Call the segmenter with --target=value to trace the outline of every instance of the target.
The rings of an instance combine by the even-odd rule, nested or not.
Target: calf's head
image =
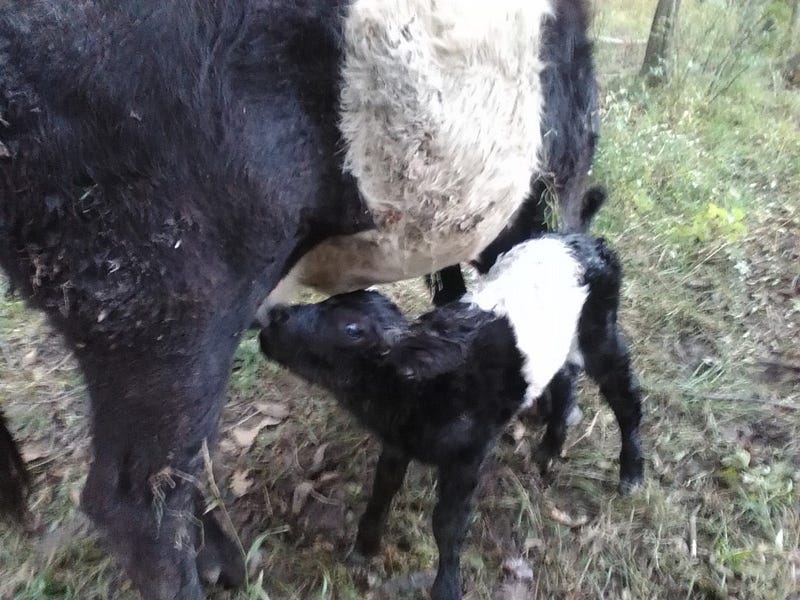
[[[332,297],[320,303],[288,306],[278,305],[271,308],[259,337],[261,349],[265,355],[309,381],[328,387],[339,388],[357,372],[374,366],[391,351],[394,342],[408,327],[407,321],[398,308],[382,294],[369,291],[359,291]]]

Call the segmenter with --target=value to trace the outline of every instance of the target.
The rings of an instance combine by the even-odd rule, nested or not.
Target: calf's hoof
[[[628,496],[638,491],[643,487],[644,481],[644,476],[642,471],[631,475],[621,476],[618,488],[619,495]]]
[[[558,455],[547,443],[541,442],[534,450],[532,454],[532,458],[537,465],[541,476],[547,475],[551,470]]]
[[[361,526],[358,531],[355,543],[351,554],[359,554],[367,558],[373,557],[380,551],[381,543],[381,538],[380,534],[370,531],[370,527]]]
[[[448,579],[437,577],[431,589],[431,600],[462,600],[460,585],[457,579]]]

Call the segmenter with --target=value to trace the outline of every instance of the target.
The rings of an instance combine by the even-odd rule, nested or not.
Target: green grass
[[[636,77],[653,8],[650,1],[598,0],[594,28],[603,92],[603,130],[594,175],[612,194],[594,229],[618,247],[627,271],[621,320],[632,341],[636,368],[646,391],[646,413],[642,436],[647,457],[647,484],[635,497],[621,498],[615,492],[619,444],[615,421],[590,385],[581,391],[584,419],[571,433],[565,458],[545,481],[537,474],[529,455],[541,432],[530,428],[501,442],[487,471],[463,560],[467,598],[724,598],[782,600],[800,594],[800,374],[791,366],[800,363],[800,300],[791,287],[800,270],[800,93],[783,88],[778,66],[783,52],[778,33],[758,34],[743,42],[741,13],[715,0],[683,2],[676,78],[664,89],[646,90]],[[378,449],[326,396],[260,359],[255,339],[248,336],[237,354],[216,477],[251,563],[251,586],[236,594],[215,593],[218,598],[356,599],[422,597],[407,575],[434,568],[436,553],[430,528],[434,480],[430,470],[414,466],[396,503],[382,554],[364,570],[349,569],[344,562]],[[0,598],[136,598],[104,547],[74,508],[88,463],[84,392],[73,364],[39,317],[12,300],[0,301],[0,400],[32,461],[35,482],[32,505],[36,521],[28,532],[0,527]],[[249,451],[236,446],[231,432],[254,422],[257,402],[284,403],[291,415],[278,425],[264,428]],[[504,592],[503,560],[519,557],[530,565],[535,575],[523,597]],[[423,287],[414,281],[388,287],[403,306],[417,312],[427,305]],[[292,496],[300,483],[311,480],[315,489],[298,512],[292,510]],[[588,521],[572,529],[551,518],[554,508]],[[251,482],[242,497],[233,496],[228,485],[237,474]]]

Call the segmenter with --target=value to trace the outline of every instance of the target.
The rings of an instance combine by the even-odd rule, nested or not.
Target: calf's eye
[[[344,331],[348,338],[355,340],[363,337],[364,333],[363,328],[359,325],[355,323],[349,323],[344,326]]]

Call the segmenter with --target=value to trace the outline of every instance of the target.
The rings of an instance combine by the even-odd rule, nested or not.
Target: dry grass
[[[517,428],[502,440],[487,471],[464,557],[465,584],[469,600],[528,598],[723,598],[782,600],[800,595],[800,350],[800,297],[796,288],[800,262],[800,99],[775,85],[767,64],[757,63],[744,81],[711,104],[704,100],[702,72],[653,97],[640,90],[630,78],[611,75],[636,71],[638,46],[600,42],[599,54],[606,92],[603,140],[595,176],[611,187],[612,199],[595,228],[611,239],[624,258],[627,276],[622,321],[633,343],[637,368],[647,393],[643,438],[648,459],[646,487],[630,499],[616,495],[618,436],[613,418],[590,385],[581,392],[584,420],[571,432],[566,457],[546,481],[539,477],[529,458],[541,431]],[[252,582],[246,591],[217,598],[332,599],[421,597],[423,574],[434,567],[436,553],[430,529],[434,480],[429,470],[414,466],[396,504],[382,554],[366,569],[352,570],[343,564],[376,457],[376,447],[327,397],[260,359],[254,337],[248,337],[239,350],[223,426],[223,440],[215,462],[216,479],[249,558]],[[74,506],[87,469],[86,402],[75,366],[40,317],[11,300],[0,302],[0,401],[23,445],[35,476],[32,508],[37,520],[26,533],[0,526],[0,598],[135,598],[127,582]],[[634,41],[646,35],[652,2],[598,1],[597,34]],[[416,282],[390,286],[390,292],[413,313],[427,306],[423,288]],[[502,563],[519,557],[534,571],[531,582],[514,582]],[[683,3],[694,24],[710,17],[713,6]],[[578,528],[561,524],[554,509],[587,522]],[[711,201],[725,211],[720,217],[707,212]]]

